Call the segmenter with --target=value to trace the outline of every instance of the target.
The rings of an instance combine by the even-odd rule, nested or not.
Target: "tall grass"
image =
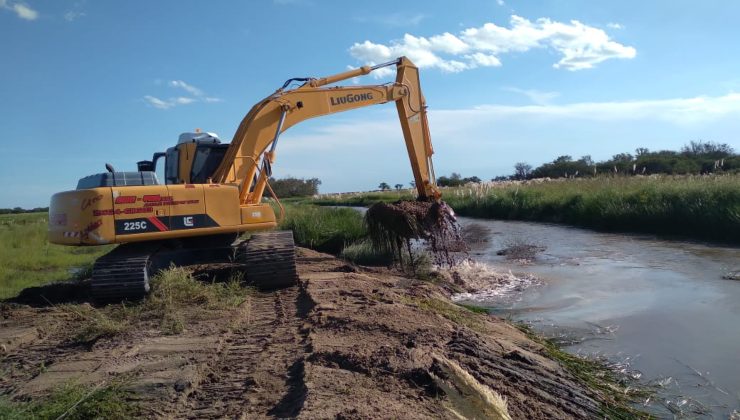
[[[609,177],[572,180],[565,182],[548,182],[523,185],[510,185],[503,188],[460,188],[443,197],[459,215],[486,218],[528,220],[562,223],[611,231],[630,231],[683,236],[740,243],[740,176],[700,177],[696,176],[674,177],[664,176],[660,177],[619,178]]]
[[[110,250],[113,246],[83,247],[73,247],[50,244],[46,238],[47,223],[48,217],[46,213],[0,215],[0,300],[15,296],[24,288],[37,285],[74,278],[77,270],[89,266],[99,256]]]
[[[568,224],[602,230],[642,232],[740,243],[740,175],[722,176],[661,176],[639,177],[606,177],[521,183],[512,182],[480,184],[455,188],[443,188],[443,198],[459,215],[483,218],[539,221]],[[317,205],[368,205],[378,201],[394,201],[398,199],[398,192],[342,195],[328,195],[316,200]]]
[[[330,208],[305,205],[289,205],[286,209],[286,216],[280,226],[281,229],[293,230],[295,240],[298,245],[333,254],[339,254],[345,247],[366,237],[367,231],[363,223],[362,217],[356,210],[340,208]]]

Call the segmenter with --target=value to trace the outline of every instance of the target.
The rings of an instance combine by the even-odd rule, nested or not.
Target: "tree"
[[[594,164],[591,155],[584,155],[576,162],[581,163],[587,166],[593,166]]]
[[[522,180],[528,178],[530,174],[532,169],[531,165],[524,162],[517,162],[514,167],[515,169],[514,178]]]
[[[644,156],[650,154],[649,149],[642,147],[638,148],[635,151],[636,156],[639,157]]]
[[[399,191],[403,188],[403,184],[395,184],[395,188],[398,192]]]
[[[415,181],[412,181],[408,184],[412,187],[410,188],[416,188],[416,183]]]
[[[721,144],[709,141],[708,143],[701,140],[696,141],[690,141],[689,144],[682,147],[681,152],[686,155],[705,155],[717,158],[726,157],[732,155],[734,152],[733,148],[727,144]]]
[[[631,154],[627,153],[619,153],[621,154],[617,154],[612,157],[612,160],[616,162],[630,162],[633,160],[633,156]]]
[[[390,185],[385,182],[381,182],[378,187],[381,191],[383,191],[390,190]]]
[[[318,186],[322,183],[318,178],[302,179],[290,177],[280,179],[270,178],[270,185],[277,196],[283,198],[307,196],[318,194]]]

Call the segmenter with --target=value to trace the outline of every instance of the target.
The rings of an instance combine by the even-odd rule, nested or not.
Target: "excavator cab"
[[[137,165],[140,172],[156,172],[159,159],[165,157],[165,168],[164,172],[165,184],[171,185],[180,184],[200,184],[209,183],[209,180],[222,161],[230,144],[223,144],[215,133],[189,132],[180,135],[176,146],[170,148],[165,152],[156,152],[151,161],[138,161]]]

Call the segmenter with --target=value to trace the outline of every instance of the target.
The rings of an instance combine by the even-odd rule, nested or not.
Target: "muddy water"
[[[658,387],[658,393],[647,405],[662,417],[708,417],[726,418],[735,410],[740,411],[740,281],[723,279],[723,275],[740,270],[740,248],[661,240],[642,236],[600,233],[568,227],[533,223],[475,220],[460,218],[463,225],[476,224],[485,229],[481,234],[487,241],[474,244],[472,254],[475,259],[515,272],[532,272],[542,279],[542,283],[513,294],[488,295],[473,299],[497,313],[531,323],[537,330],[566,342],[566,350],[575,353],[602,356],[616,363],[625,362],[641,381]],[[530,263],[511,261],[495,253],[502,248],[524,242],[546,248]]]

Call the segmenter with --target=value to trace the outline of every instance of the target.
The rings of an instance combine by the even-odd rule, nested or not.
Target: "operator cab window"
[[[180,182],[178,177],[179,173],[179,151],[174,147],[167,149],[165,161],[165,180],[166,184],[179,184]]]
[[[222,161],[229,144],[199,144],[196,150],[191,173],[191,183],[206,183],[209,177],[211,177]]]

